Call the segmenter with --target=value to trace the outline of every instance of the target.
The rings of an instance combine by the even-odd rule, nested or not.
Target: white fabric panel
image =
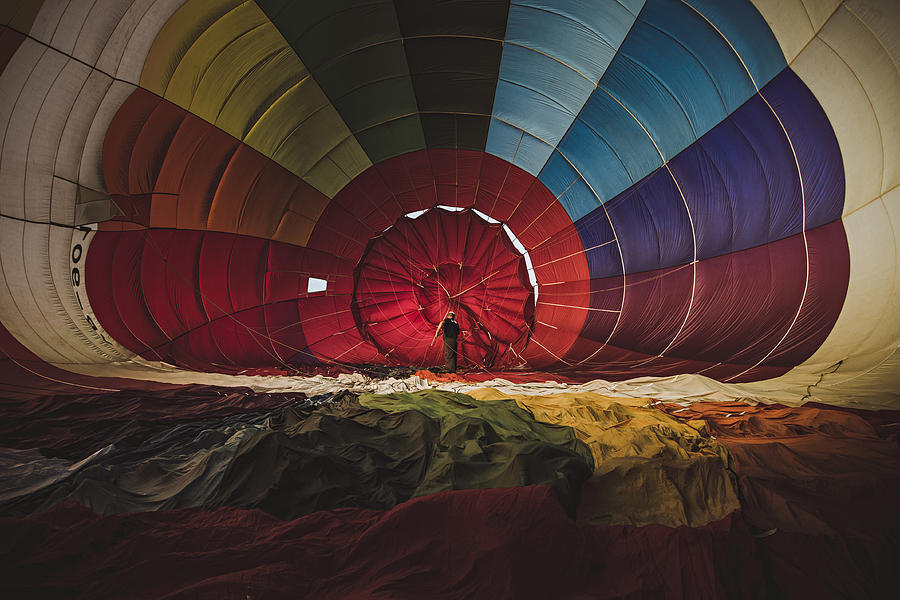
[[[83,234],[64,225],[72,225],[80,174],[84,172],[87,186],[104,191],[101,163],[103,138],[113,115],[135,86],[122,83],[114,84],[108,76],[35,41],[26,39],[11,60],[0,79],[5,92],[0,99],[0,122],[5,131],[0,170],[0,184],[8,191],[1,196],[2,213],[15,218],[3,218],[0,263],[0,318],[13,335],[47,362],[58,365],[100,363],[126,359],[131,353],[103,339],[87,320],[83,306],[87,304],[83,285],[78,299],[73,284],[71,257],[73,233]],[[46,34],[53,11],[48,9],[40,23]],[[14,219],[27,219],[35,223],[26,223]],[[50,220],[63,226],[49,225]]]
[[[880,195],[884,160],[877,117],[858,79],[846,63],[829,45],[816,37],[791,66],[817,98],[829,119],[837,138],[845,168],[846,191],[844,205],[844,215],[852,212]]]
[[[96,163],[99,170],[102,146],[102,137],[99,144],[92,140],[92,145],[88,147],[89,136],[101,105],[112,83],[112,79],[97,71],[91,71],[84,84],[64,126],[56,158],[55,175],[94,189],[103,190],[102,179],[95,175],[103,175],[99,171],[87,182],[81,178],[83,160],[90,160]],[[93,173],[95,169],[83,169],[89,173]],[[109,120],[106,121],[99,126],[108,126]]]
[[[867,28],[871,30],[883,45],[885,49],[891,57],[895,65],[900,64],[900,38],[897,34],[900,29],[900,7],[897,0],[848,0],[844,2],[845,8],[864,23]]]
[[[26,223],[21,221],[0,217],[0,233],[2,237],[0,266],[6,286],[0,288],[0,313],[4,324],[11,333],[31,350],[49,362],[71,362],[74,357],[88,357],[60,332],[52,328],[43,315],[36,299],[36,290],[48,287],[49,277],[47,225]],[[47,306],[52,299],[45,294],[41,302]]]
[[[900,336],[900,264],[896,233],[900,223],[895,220],[900,202],[900,189],[843,219],[850,249],[851,275],[844,306],[836,324],[826,341],[806,364],[818,364],[824,367],[854,355],[880,351],[892,345]],[[894,205],[894,216],[889,211],[889,205]]]
[[[97,5],[97,1],[79,1],[67,0],[63,2],[53,2],[52,4],[64,4],[59,15],[59,22],[55,29],[49,44],[52,47],[67,55],[73,55],[76,45],[86,24],[86,20],[91,7]],[[115,16],[117,6],[122,1],[113,3],[109,2],[102,3],[106,13]],[[92,61],[79,56],[77,57],[90,64]]]
[[[122,104],[136,87],[131,84],[118,81],[114,81],[105,94],[98,108],[85,141],[79,175],[79,181],[83,186],[98,190],[105,190],[105,183],[102,170],[102,147],[109,124]]]
[[[69,0],[45,0],[41,6],[40,10],[36,16],[31,28],[29,35],[44,44],[49,45],[58,27],[63,14],[69,4]]]
[[[62,133],[67,123],[74,103],[90,72],[90,68],[50,50],[44,57],[44,61],[52,64],[49,70],[55,70],[56,62],[63,60],[62,66],[49,89],[44,94],[37,96],[43,89],[35,89],[35,95],[22,96],[20,104],[39,107],[30,135],[27,139],[28,150],[25,186],[26,217],[31,221],[44,222],[50,221],[50,205],[56,158],[59,150]],[[42,72],[40,63],[33,78]],[[23,123],[31,114],[22,114]]]
[[[136,0],[116,29],[97,66],[118,78],[138,85],[145,60],[158,33],[175,11],[183,5],[186,0]]]
[[[881,146],[883,153],[881,167],[884,173],[880,179],[882,193],[900,183],[900,76],[893,58],[887,51],[883,41],[872,36],[872,31],[849,10],[842,6],[820,32],[819,38],[835,51],[852,71],[865,95],[865,103],[869,105],[874,114],[878,129],[875,136],[866,140],[871,146]],[[841,114],[832,115],[826,106],[826,112],[833,123]],[[892,34],[893,38],[900,39],[900,28]]]
[[[28,139],[33,121],[19,121],[21,106],[19,100],[24,93],[30,77],[36,66],[46,52],[46,48],[36,42],[26,39],[15,54],[0,78],[0,88],[6,91],[0,95],[0,127],[3,131],[3,145],[0,154],[0,188],[3,192],[0,196],[0,213],[17,218],[25,218],[24,186],[27,145],[22,141]],[[37,111],[39,105],[31,109],[33,113]]]
[[[71,226],[74,225],[75,207],[78,186],[74,183],[68,180],[56,177],[52,177],[52,193],[50,201],[50,221],[53,223],[62,224]]]

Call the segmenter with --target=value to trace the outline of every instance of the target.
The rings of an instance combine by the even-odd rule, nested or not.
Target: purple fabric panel
[[[784,70],[763,89],[725,120],[661,168],[616,197],[575,223],[587,250],[609,235],[608,212],[622,249],[627,274],[687,264],[693,259],[693,240],[696,235],[698,260],[707,259],[773,242],[800,233],[803,222],[803,204],[805,199],[807,230],[840,218],[844,189],[842,160],[834,133],[815,97],[789,68]],[[587,251],[592,278],[603,278],[622,273],[618,253],[605,250]],[[796,171],[799,162],[803,176],[803,187]]]
[[[762,94],[778,115],[789,135],[791,145],[796,153],[802,175],[806,209],[806,229],[808,230],[841,218],[845,193],[844,167],[841,152],[834,132],[822,108],[811,92],[796,74],[788,68],[783,71],[773,82],[763,88]]]
[[[663,167],[605,205],[621,244],[627,274],[689,263],[693,258],[693,238],[691,224],[685,205],[677,186],[667,170]],[[592,270],[592,277],[596,276]]]

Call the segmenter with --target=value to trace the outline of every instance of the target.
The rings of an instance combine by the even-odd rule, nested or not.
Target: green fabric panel
[[[406,62],[402,43],[397,41],[382,44],[336,59],[325,68],[313,72],[314,76],[354,131],[358,131],[400,116],[417,113],[417,106]]]
[[[359,132],[356,137],[362,147],[367,148],[368,155],[373,164],[377,164],[381,161],[392,157],[424,148],[425,143],[419,114],[415,114],[393,120]]]
[[[440,437],[432,448],[427,473],[413,495],[418,496],[456,489],[503,487],[541,483],[554,483],[577,480],[581,468],[594,469],[590,448],[578,439],[570,427],[541,423],[511,400],[483,402],[462,394],[436,390],[425,390],[420,392],[383,395],[364,394],[360,398],[361,405],[391,413],[417,411],[440,423]],[[581,460],[573,462],[572,455],[578,456]]]
[[[418,108],[394,6],[391,1],[376,1],[363,4],[349,0],[295,3],[278,0],[260,0],[259,5],[299,56],[373,162],[425,147],[425,139],[417,116]],[[414,116],[400,124],[383,125]]]
[[[490,38],[498,40],[504,39],[509,9],[510,0],[394,0],[399,26],[405,37],[433,35],[461,35]]]
[[[405,44],[408,62],[412,77],[419,109],[424,112],[454,112],[470,114],[490,115],[492,108],[503,44],[497,41],[463,38],[409,39]]]
[[[419,0],[395,0],[398,22],[405,41],[404,45],[419,110],[423,113],[452,113],[490,118],[499,72],[509,6],[508,0],[449,0],[441,2],[423,2]],[[448,119],[427,119],[423,118],[423,126],[428,147],[451,147],[449,135],[453,130]],[[462,135],[457,136],[458,147],[483,151],[486,145],[487,127],[469,122]]]
[[[490,117],[455,114],[422,114],[420,117],[426,138],[426,145],[430,148],[456,148],[482,151],[490,124]]]

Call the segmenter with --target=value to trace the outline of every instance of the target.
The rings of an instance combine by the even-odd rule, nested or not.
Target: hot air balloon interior
[[[9,598],[896,598],[900,539],[900,3],[890,0],[6,0],[0,7],[0,595]]]

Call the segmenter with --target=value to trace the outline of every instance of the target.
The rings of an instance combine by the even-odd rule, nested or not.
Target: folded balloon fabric
[[[307,398],[195,387],[172,399],[168,390],[135,395],[130,402],[55,398],[52,411],[29,413],[29,426],[2,421],[6,447],[0,455],[0,547],[3,597],[421,598],[822,597],[880,597],[898,566],[900,454],[892,415],[809,406],[796,408],[735,403],[653,404],[647,399],[612,398],[590,393],[511,397],[488,389],[466,395],[435,390],[385,395],[343,393]],[[64,428],[65,416],[91,410],[102,436],[77,440]],[[142,419],[167,402],[173,406],[166,421],[149,425]],[[205,409],[217,395],[225,399],[219,409]]]

